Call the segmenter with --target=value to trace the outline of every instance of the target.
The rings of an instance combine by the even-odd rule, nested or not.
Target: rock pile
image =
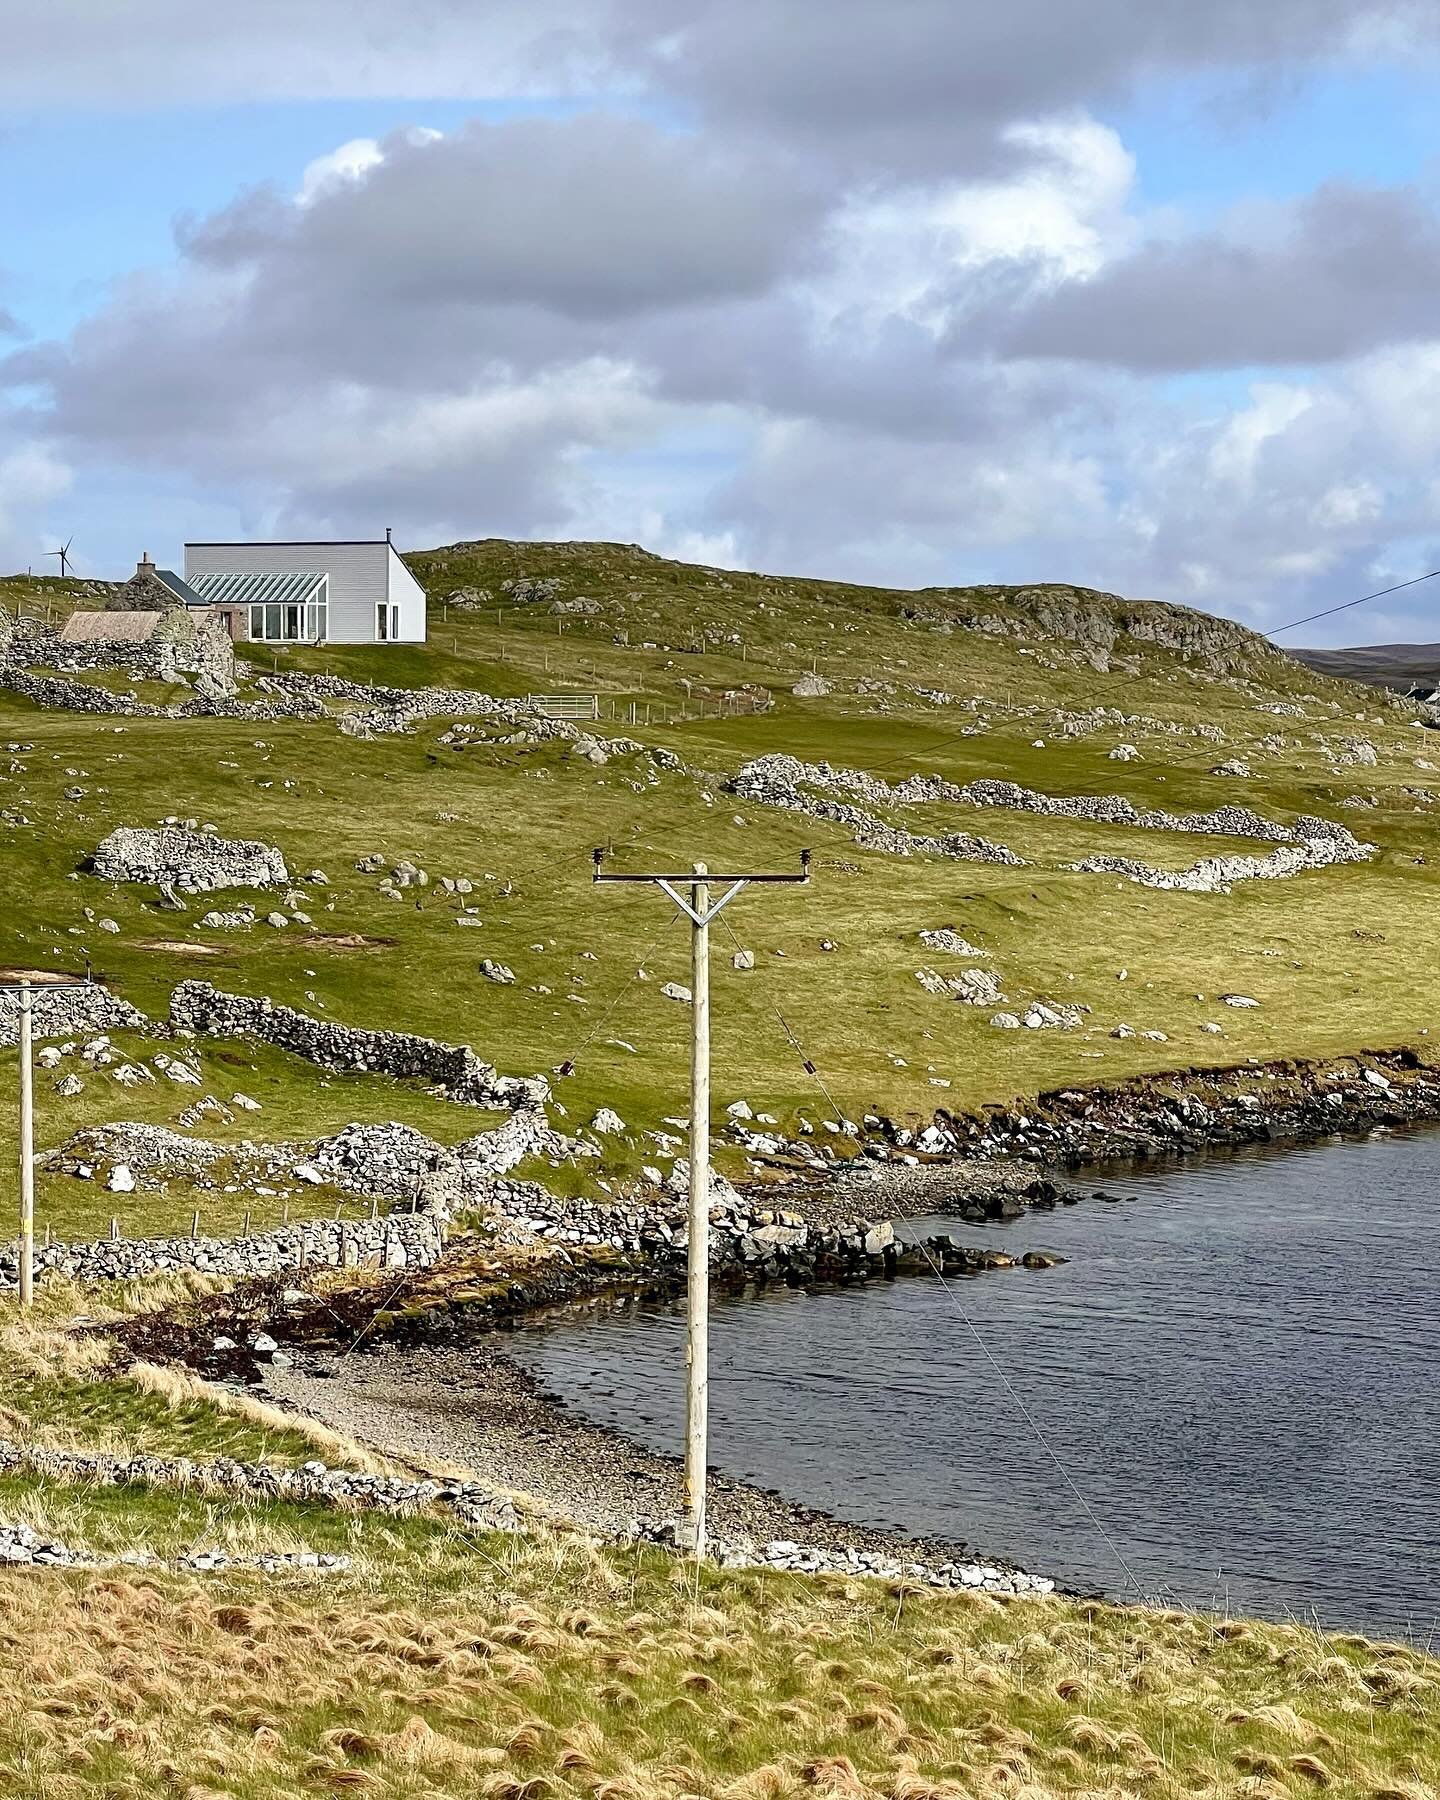
[[[934,929],[921,929],[918,934],[919,940],[929,948],[964,957],[982,957],[990,954],[974,946],[950,926]]]
[[[964,1003],[979,1006],[994,1006],[1005,999],[1000,989],[1000,978],[996,972],[977,968],[963,970],[954,975],[942,976],[929,967],[916,971],[916,979],[927,992],[934,994],[949,994]]]
[[[231,840],[168,822],[157,828],[118,827],[96,847],[90,866],[101,879],[119,882],[142,882],[172,887],[180,893],[197,894],[233,887],[258,888],[287,885],[290,877],[281,851],[258,840]]]

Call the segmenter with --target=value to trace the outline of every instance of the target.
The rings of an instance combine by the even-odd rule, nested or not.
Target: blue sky
[[[953,0],[900,0],[909,28],[878,39],[874,8],[741,0],[729,27],[756,57],[749,74],[710,11],[683,4],[470,9],[435,0],[412,33],[378,0],[257,5],[246,37],[199,26],[171,0],[123,0],[83,37],[77,66],[41,33],[22,33],[0,87],[0,378],[0,563],[24,567],[72,532],[81,569],[116,574],[145,548],[173,558],[185,536],[395,530],[406,543],[480,534],[610,536],[708,560],[897,583],[1068,578],[1227,612],[1265,628],[1440,563],[1440,246],[1435,31],[1426,9],[1374,0],[1275,0],[1269,32],[1233,0],[1197,15],[1177,0],[1105,0],[1082,33],[1061,0],[1019,0],[1013,21]],[[1440,636],[1427,587],[1317,628],[1316,641]],[[355,142],[381,144],[321,176],[314,166]],[[78,26],[92,0],[56,0]],[[331,53],[337,17],[354,46]]]

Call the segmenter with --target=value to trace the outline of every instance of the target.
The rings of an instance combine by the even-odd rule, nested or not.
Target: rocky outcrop
[[[170,824],[157,827],[118,827],[99,844],[90,863],[94,874],[105,880],[171,886],[181,893],[198,894],[230,888],[264,888],[289,884],[289,874],[281,851],[258,840],[232,840]]]
[[[468,1046],[448,1044],[418,1034],[353,1027],[319,1019],[269,999],[230,994],[199,980],[180,983],[171,994],[170,1021],[175,1030],[216,1036],[255,1038],[329,1069],[381,1074],[433,1082],[456,1103],[516,1111],[541,1106],[549,1088],[539,1077],[527,1080],[501,1076]]]
[[[905,610],[912,618],[943,627],[960,627],[1046,644],[1072,644],[1099,672],[1107,671],[1115,657],[1161,648],[1218,675],[1278,662],[1283,656],[1268,640],[1238,624],[1178,605],[1157,601],[1129,600],[1114,594],[1063,584],[1017,587],[988,586],[957,590],[929,589],[916,594]]]

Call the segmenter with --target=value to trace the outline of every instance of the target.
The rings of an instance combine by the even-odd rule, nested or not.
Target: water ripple
[[[1440,1558],[1433,1524],[1440,1488],[1440,1134],[1429,1132],[1199,1162],[1123,1182],[1132,1205],[1089,1203],[982,1229],[940,1217],[915,1226],[1057,1252],[1071,1260],[1052,1271],[992,1274],[957,1284],[957,1297],[1119,1549],[1148,1585],[1189,1603],[1318,1616],[1328,1624],[1427,1635],[1440,1610]],[[715,1305],[712,1323],[711,1461],[728,1472],[864,1523],[968,1540],[1081,1586],[1117,1587],[1116,1563],[997,1380],[942,1286],[921,1279],[813,1294],[784,1290]],[[682,1425],[683,1320],[675,1307],[638,1305],[516,1336],[516,1353],[589,1414],[657,1449],[676,1449]]]

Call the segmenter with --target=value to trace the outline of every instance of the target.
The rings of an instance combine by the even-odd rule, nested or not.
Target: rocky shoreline
[[[527,1507],[560,1524],[609,1539],[673,1547],[681,1476],[680,1458],[659,1455],[564,1405],[492,1340],[455,1348],[383,1346],[361,1357],[317,1356],[266,1374],[260,1391],[269,1399],[419,1465],[459,1461],[492,1489],[522,1493]],[[908,1578],[932,1586],[1036,1596],[1054,1591],[1054,1582],[954,1542],[910,1539],[847,1522],[711,1470],[707,1493],[712,1557],[724,1567],[763,1566],[804,1573],[834,1572]]]
[[[430,1266],[304,1275],[293,1288],[277,1272],[196,1303],[183,1329],[157,1315],[112,1330],[130,1352],[148,1360],[183,1360],[210,1378],[261,1387],[271,1398],[420,1466],[462,1462],[493,1488],[532,1496],[541,1513],[607,1537],[665,1543],[676,1504],[679,1466],[561,1404],[506,1354],[503,1334],[550,1311],[608,1304],[611,1296],[674,1293],[685,1262],[678,1204],[605,1208],[593,1201],[562,1201],[530,1182],[494,1182],[498,1226],[454,1241]],[[1084,1194],[1064,1177],[1081,1168],[1133,1171],[1205,1150],[1322,1139],[1427,1124],[1440,1116],[1440,1078],[1415,1050],[1365,1052],[1323,1064],[1280,1062],[1143,1077],[1088,1090],[1059,1089],[967,1119],[937,1112],[932,1130],[948,1143],[941,1154],[863,1157],[822,1174],[797,1168],[780,1191],[771,1178],[738,1196],[734,1253],[717,1258],[717,1281],[730,1287],[773,1278],[794,1284],[892,1278],[909,1270],[971,1275],[1021,1259],[947,1239],[928,1239],[934,1262],[898,1243],[885,1220],[947,1211],[976,1224],[1113,1194]],[[1048,1592],[1053,1584],[949,1543],[908,1542],[846,1523],[714,1473],[716,1553],[721,1561],[806,1570],[868,1572],[1002,1593]],[[778,1190],[790,1211],[774,1210]]]

